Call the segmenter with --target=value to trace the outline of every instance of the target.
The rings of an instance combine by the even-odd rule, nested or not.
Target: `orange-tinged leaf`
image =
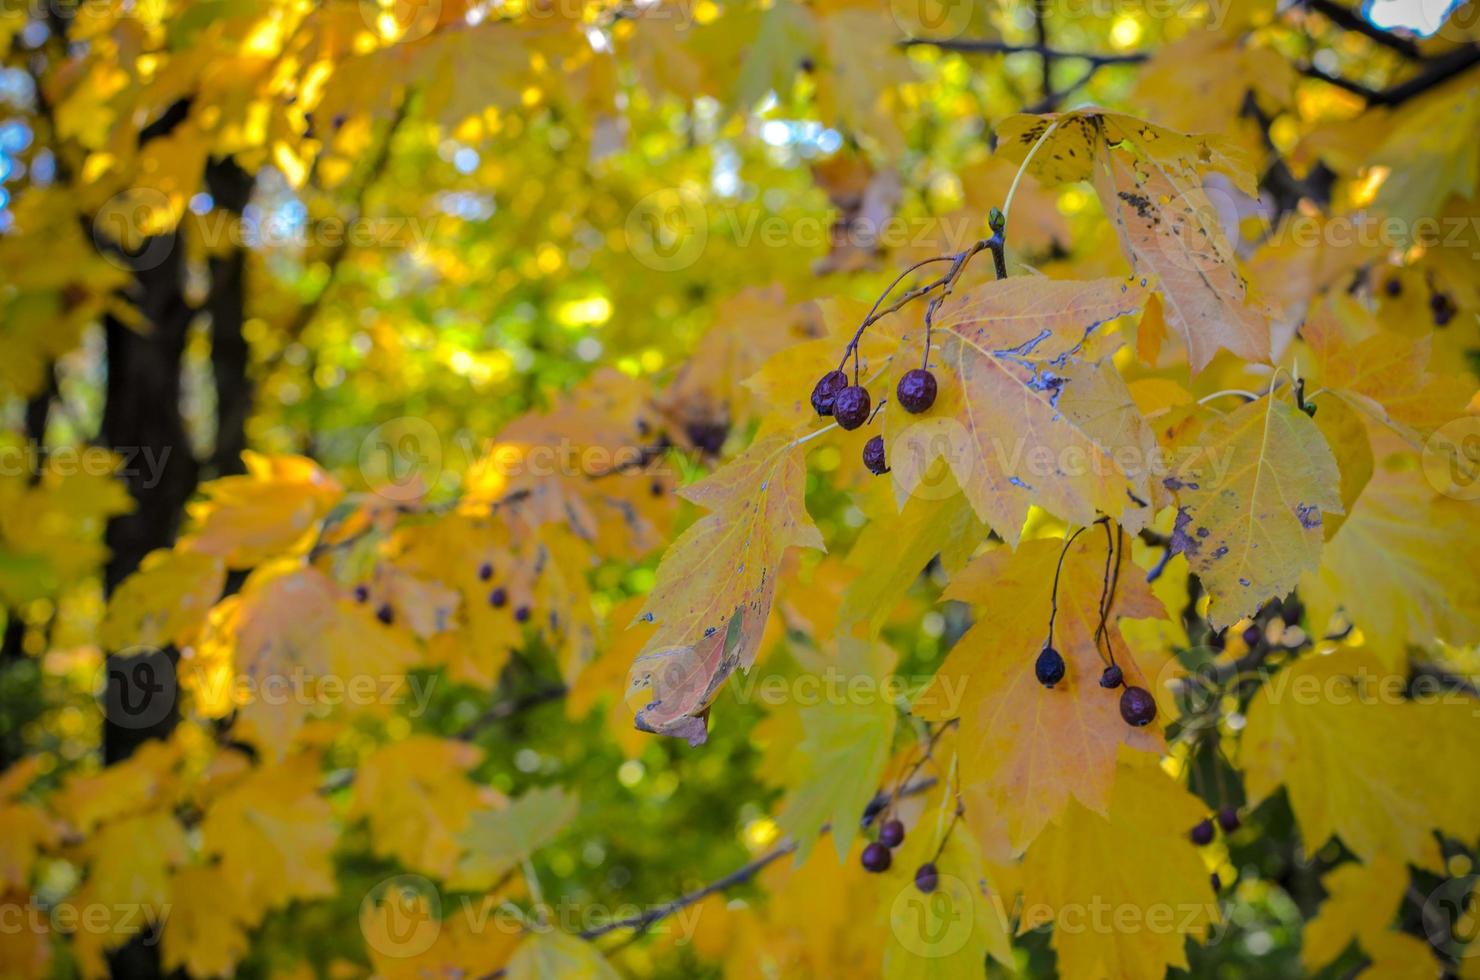
[[[929,411],[918,416],[893,410],[885,413],[885,442],[899,504],[912,494],[939,492],[924,485],[931,461],[943,455],[978,515],[1011,544],[1016,544],[1031,504],[1073,523],[1088,524],[1100,512],[1120,518],[1150,499],[1146,469],[1155,445],[1123,382],[1108,361],[1088,362],[1080,359],[1086,339],[1105,322],[1139,309],[1149,294],[1144,284],[1134,280],[1057,281],[1034,277],[1015,277],[988,283],[942,306],[935,319],[931,358],[939,374],[939,395]],[[894,358],[896,376],[918,364],[920,339],[908,339]]]
[[[194,503],[188,508],[194,527],[182,547],[222,557],[230,568],[246,568],[281,555],[302,553],[312,544],[317,524],[342,497],[342,487],[308,458],[293,456],[263,456],[249,451],[243,457],[249,470],[246,475],[221,478],[201,487],[205,499]]]
[[[804,507],[805,467],[799,440],[781,432],[761,438],[740,456],[707,478],[680,491],[684,497],[712,511],[689,527],[665,553],[643,615],[659,625],[630,671],[628,701],[638,698],[644,706],[637,718],[638,728],[684,737],[697,744],[705,740],[707,709],[734,669],[748,669],[755,658],[773,600],[781,560],[790,547],[824,548],[821,536]]]
[[[1303,572],[1313,571],[1320,562],[1324,514],[1343,512],[1338,465],[1315,423],[1297,407],[1269,394],[1220,417],[1195,438],[1200,452],[1165,482],[1176,494],[1179,509],[1172,541],[1173,551],[1185,554],[1213,600],[1207,616],[1216,629],[1252,615],[1266,600],[1289,594]]]
[[[1119,691],[1100,688],[1098,681],[1108,661],[1096,640],[1108,550],[1103,527],[1087,527],[1068,548],[1060,577],[1053,643],[1066,662],[1066,676],[1051,690],[1037,681],[1034,663],[1047,638],[1052,589],[1063,541],[1056,538],[1026,542],[1014,553],[1001,548],[978,559],[951,584],[946,596],[981,605],[979,620],[958,643],[913,707],[914,713],[935,721],[958,716],[961,793],[967,804],[966,818],[989,850],[1003,832],[988,821],[1004,821],[1009,850],[1019,854],[1074,800],[1102,815],[1110,805],[1118,747],[1122,744],[1153,753],[1165,747],[1156,728],[1132,729],[1119,715]],[[1115,620],[1165,617],[1165,610],[1149,591],[1127,548],[1121,551],[1118,585],[1105,635],[1129,686],[1152,687],[1122,640]]]
[[[1023,867],[1024,907],[1019,933],[1053,922],[1052,942],[1062,976],[1097,978],[1162,976],[1168,966],[1186,968],[1185,940],[1204,938],[1218,917],[1218,904],[1200,855],[1185,840],[1186,830],[1205,816],[1205,805],[1162,772],[1155,762],[1123,760],[1116,775],[1114,797],[1105,817],[1072,803],[1061,821],[1050,825],[1027,852]]]
[[[1051,116],[1013,116],[997,129],[1002,153],[1022,160],[1052,125],[1053,129],[1028,165],[1029,172],[1051,182],[1090,180],[1117,231],[1124,254],[1140,276],[1156,276],[1168,324],[1183,338],[1193,372],[1201,371],[1221,348],[1248,360],[1265,361],[1270,357],[1271,339],[1267,312],[1249,299],[1247,284],[1204,182],[1204,174],[1217,169],[1252,194],[1252,172],[1242,150],[1216,137],[1184,135],[1125,116],[1091,109]]]

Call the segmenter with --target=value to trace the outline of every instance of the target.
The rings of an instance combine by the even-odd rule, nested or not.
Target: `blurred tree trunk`
[[[210,290],[205,306],[211,320],[212,368],[216,392],[216,440],[209,464],[210,476],[232,475],[245,471],[240,455],[247,448],[246,423],[251,410],[253,393],[248,374],[249,348],[242,331],[245,315],[245,274],[248,252],[238,237],[226,251],[213,251],[209,260]],[[230,215],[234,232],[251,196],[255,179],[232,159],[212,160],[206,170],[206,183],[217,207]]]

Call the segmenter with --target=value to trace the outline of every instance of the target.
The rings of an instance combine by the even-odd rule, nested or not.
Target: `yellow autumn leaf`
[[[205,499],[192,503],[188,509],[193,526],[180,547],[221,557],[230,568],[247,568],[273,558],[305,552],[312,543],[318,523],[340,499],[343,491],[337,482],[308,458],[292,456],[267,456],[251,452],[243,455],[248,474],[221,478],[200,487]]]
[[[1187,829],[1205,816],[1204,805],[1161,771],[1154,761],[1132,763],[1124,757],[1116,772],[1114,795],[1107,815],[1102,816],[1072,802],[1060,822],[1048,826],[1027,852],[1023,866],[1024,895],[1019,934],[1051,923],[1060,974],[1078,978],[1161,977],[1168,967],[1188,968],[1184,941],[1204,939],[1219,916],[1217,901],[1201,858],[1186,838]]]
[[[1341,513],[1340,476],[1335,459],[1314,422],[1297,407],[1270,394],[1219,417],[1194,438],[1197,449],[1165,484],[1175,492],[1179,509],[1172,539],[1172,550],[1184,554],[1213,599],[1207,617],[1216,629],[1250,616],[1268,599],[1283,597],[1295,587],[1302,572],[1314,571],[1320,561],[1325,513]]]
[[[978,559],[952,582],[947,597],[980,605],[980,616],[914,703],[913,713],[931,720],[960,719],[958,750],[962,799],[966,800],[968,822],[990,854],[1004,834],[1011,853],[1021,853],[1074,799],[1092,812],[1104,814],[1110,805],[1118,747],[1123,743],[1149,753],[1165,747],[1157,730],[1131,728],[1119,714],[1120,689],[1103,689],[1098,682],[1109,661],[1097,636],[1106,570],[1120,578],[1104,636],[1127,685],[1153,686],[1120,637],[1117,619],[1164,618],[1165,611],[1123,549],[1118,567],[1109,561],[1106,534],[1097,526],[1084,529],[1067,549],[1061,574],[1055,575],[1064,541],[1054,538],[1026,542],[1014,553],[1001,548]],[[1066,675],[1050,690],[1038,681],[1034,663],[1048,639],[1052,585],[1058,577],[1058,596],[1052,643],[1066,662]]]
[[[160,549],[147,555],[136,572],[123,581],[112,593],[99,634],[100,643],[108,650],[119,651],[132,647],[162,648],[171,644],[181,646],[189,643],[204,623],[225,582],[225,566],[219,557],[208,554]]]
[[[466,775],[482,758],[483,750],[466,742],[438,738],[428,735],[412,735],[404,740],[377,748],[360,763],[348,816],[367,819],[375,853],[397,860],[404,867],[441,878],[452,874],[462,851],[458,839],[473,813],[483,805],[479,789]]]
[[[755,658],[773,600],[781,560],[790,547],[823,548],[822,537],[807,514],[804,503],[805,466],[799,441],[782,432],[759,438],[745,453],[702,481],[683,489],[680,494],[711,512],[690,526],[670,547],[659,566],[642,616],[657,621],[658,627],[629,672],[628,701],[639,698],[644,706],[636,718],[639,728],[682,737],[696,744],[705,740],[707,710],[727,678],[735,669],[748,669]]]
[[[1088,524],[1101,512],[1122,519],[1151,498],[1146,474],[1155,445],[1124,384],[1108,361],[1081,361],[1085,340],[1106,322],[1140,309],[1148,294],[1144,283],[1134,280],[1057,281],[1027,276],[990,282],[943,305],[934,320],[931,361],[943,371],[935,404],[921,416],[892,410],[885,413],[883,435],[897,500],[901,507],[911,494],[939,494],[942,489],[926,482],[930,464],[943,455],[977,514],[1010,544],[1016,545],[1031,504],[1073,523]],[[919,364],[924,337],[917,331],[896,352],[892,368],[896,377]]]
[[[1216,169],[1252,194],[1252,168],[1241,149],[1218,137],[1185,135],[1126,116],[1090,109],[1054,115],[1010,117],[998,126],[999,152],[1022,161],[1046,132],[1047,137],[1027,165],[1028,172],[1048,182],[1092,181],[1106,214],[1115,226],[1123,253],[1139,275],[1156,277],[1168,325],[1182,337],[1193,373],[1201,371],[1221,348],[1250,361],[1268,361],[1272,340],[1266,311],[1250,299],[1247,284],[1204,182],[1205,174]]]
[[[185,969],[194,977],[229,976],[238,962],[248,951],[248,938],[235,904],[225,898],[233,892],[220,867],[201,865],[178,868],[171,877],[170,886],[173,908],[161,940],[161,960],[167,970]]]
[[[552,930],[544,930],[531,935],[522,942],[508,962],[506,975],[512,980],[546,980],[551,977],[566,980],[618,980],[620,975],[608,963],[596,947],[578,937]]]
[[[1339,956],[1353,940],[1361,943],[1365,937],[1375,936],[1389,929],[1403,900],[1408,881],[1408,872],[1401,862],[1386,854],[1377,854],[1368,865],[1353,861],[1338,867],[1321,878],[1327,896],[1316,916],[1309,920],[1304,927],[1301,948],[1301,963],[1308,971],[1315,972]]]
[[[464,852],[456,872],[449,881],[449,887],[464,888],[488,887],[498,881],[502,875],[558,836],[578,812],[578,799],[558,787],[531,789],[501,809],[474,813],[459,837]]]
[[[1467,839],[1480,824],[1480,788],[1455,766],[1452,754],[1480,739],[1480,719],[1465,701],[1434,697],[1418,702],[1399,697],[1404,681],[1368,652],[1348,648],[1332,655],[1309,655],[1267,679],[1249,705],[1239,756],[1251,802],[1256,804],[1284,785],[1308,852],[1314,853],[1333,835],[1367,863],[1386,853],[1421,867],[1438,870],[1444,865],[1433,833],[1438,830],[1458,839]]]

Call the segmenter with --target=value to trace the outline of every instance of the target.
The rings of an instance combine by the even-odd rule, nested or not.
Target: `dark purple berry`
[[[892,849],[900,845],[905,837],[905,828],[901,821],[892,818],[881,825],[879,833],[879,842]]]
[[[1219,827],[1226,833],[1232,833],[1240,827],[1241,823],[1237,809],[1233,807],[1223,807],[1217,812],[1216,817]]]
[[[478,573],[479,580],[485,582],[491,579],[493,572],[493,568],[490,562],[484,562],[479,566]]]
[[[863,425],[868,419],[871,404],[870,397],[866,388],[857,385],[846,387],[837,394],[833,407],[833,413],[840,427],[846,430],[854,430]]]
[[[842,390],[848,386],[846,374],[840,370],[833,370],[822,376],[815,385],[811,395],[811,403],[819,416],[831,416],[834,412],[835,398]]]
[[[1281,606],[1281,616],[1284,622],[1288,626],[1295,626],[1299,624],[1303,613],[1303,609],[1300,603],[1294,599],[1287,599]]]
[[[916,888],[921,892],[927,894],[931,893],[938,887],[938,872],[934,862],[926,862],[917,869],[914,880]]]
[[[1066,669],[1065,662],[1060,653],[1050,646],[1045,645],[1038,656],[1035,663],[1035,672],[1037,680],[1046,688],[1052,688],[1063,679]]]
[[[378,620],[385,625],[389,625],[393,622],[394,616],[393,610],[389,604],[381,604],[378,608],[376,614]]]
[[[1193,827],[1189,835],[1192,842],[1199,846],[1206,846],[1213,841],[1215,832],[1212,822],[1205,818]]]
[[[863,460],[867,469],[875,475],[883,475],[888,469],[886,461],[884,444],[882,436],[877,435],[868,440],[863,451]]]
[[[1151,693],[1142,687],[1130,686],[1124,689],[1119,704],[1121,716],[1126,723],[1134,727],[1145,727],[1156,717],[1157,711],[1156,705]]]
[[[907,411],[913,414],[925,412],[933,405],[937,395],[937,383],[934,375],[927,369],[920,368],[907,371],[900,379],[897,386],[897,397],[900,405]]]
[[[1222,891],[1222,883],[1218,874],[1215,872],[1210,875],[1210,884],[1215,893]]]
[[[1105,668],[1099,681],[1101,687],[1107,689],[1112,689],[1120,687],[1124,683],[1123,670],[1117,665],[1113,664]]]
[[[881,873],[889,869],[892,859],[890,849],[882,843],[875,841],[866,845],[862,852],[861,859],[862,865],[866,871],[873,873]]]
[[[502,587],[496,587],[490,593],[488,599],[490,605],[495,608],[501,608],[506,605],[508,598],[507,591]]]
[[[1402,291],[1402,282],[1398,277],[1392,277],[1385,284],[1385,288],[1386,294],[1390,297],[1397,297],[1401,295]]]
[[[356,602],[360,603],[364,603],[368,600],[370,593],[369,586],[362,584],[356,586],[353,593]]]
[[[661,481],[655,480],[651,482],[649,490],[651,495],[655,497],[663,496],[664,491],[664,487]]]
[[[697,421],[687,424],[684,431],[692,444],[703,453],[712,456],[718,455],[723,447],[728,435],[728,425],[723,422],[707,422]]]
[[[1243,640],[1246,646],[1250,648],[1256,647],[1264,640],[1264,630],[1256,623],[1245,628],[1242,635]]]
[[[528,606],[521,605],[514,610],[514,618],[517,622],[522,623],[527,622],[532,612]]]

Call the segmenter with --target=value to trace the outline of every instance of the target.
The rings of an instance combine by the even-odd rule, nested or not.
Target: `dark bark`
[[[184,255],[177,232],[143,250],[151,261],[136,270],[136,285],[146,326],[138,332],[113,317],[104,318],[108,372],[101,437],[104,443],[130,461],[124,479],[136,509],[109,521],[104,539],[111,553],[104,573],[105,590],[110,593],[137,567],[147,552],[173,544],[185,504],[196,487],[198,472],[180,409],[181,367],[187,330],[194,312],[184,297]],[[121,660],[110,657],[104,741],[105,762],[112,763],[128,757],[142,742],[168,734],[177,717],[173,700],[174,652],[165,650]],[[154,689],[155,679],[168,679],[168,692]]]
[[[209,261],[210,289],[205,306],[211,322],[212,369],[216,392],[216,440],[208,465],[211,477],[243,473],[242,453],[246,448],[246,424],[252,407],[253,389],[248,375],[250,352],[242,330],[245,313],[245,275],[247,259],[246,247],[238,240],[227,250],[213,254]],[[250,198],[255,179],[232,160],[212,160],[206,171],[207,187],[217,206],[235,219],[240,218]]]

